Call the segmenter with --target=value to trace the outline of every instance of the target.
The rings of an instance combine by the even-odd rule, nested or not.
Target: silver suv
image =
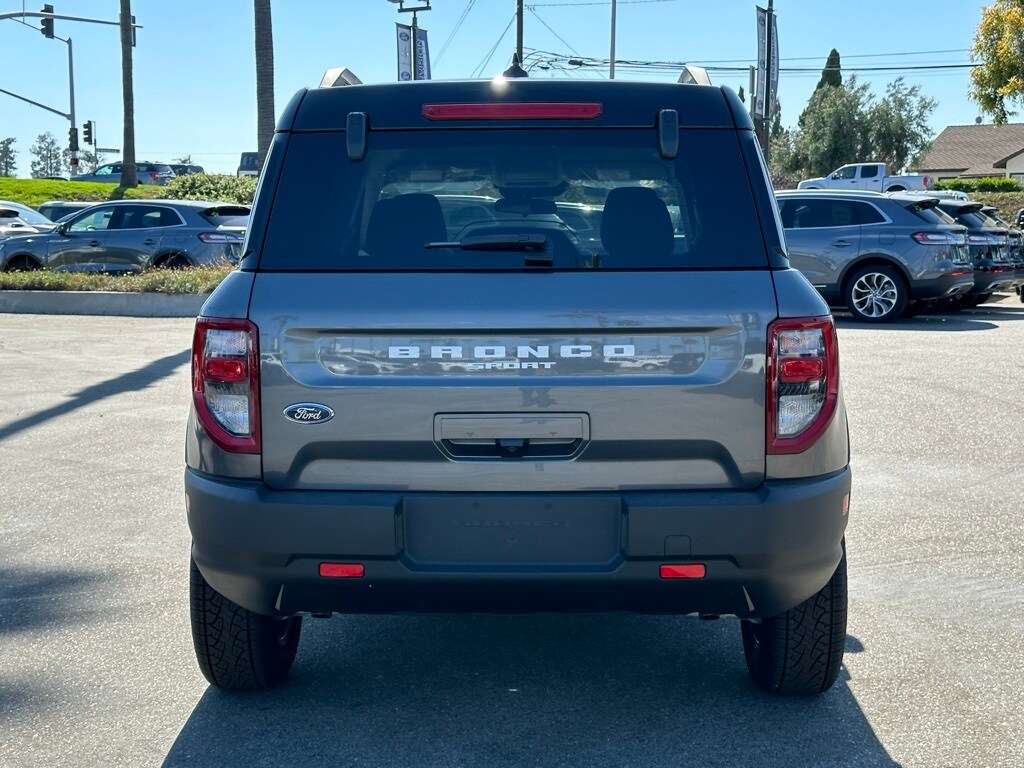
[[[484,611],[627,611],[738,617],[749,671],[760,686],[775,693],[818,693],[832,686],[842,663],[846,617],[845,532],[850,494],[849,448],[835,329],[826,304],[786,258],[775,204],[747,110],[729,89],[697,85],[512,79],[498,82],[420,82],[311,89],[298,93],[281,116],[259,187],[240,267],[212,294],[194,328],[192,410],[186,437],[186,502],[192,536],[191,617],[198,664],[211,684],[236,690],[282,682],[294,662],[303,617],[353,613]],[[568,202],[601,212],[599,219],[559,214]],[[463,208],[475,196],[488,215],[448,219]]]
[[[802,272],[832,306],[846,307],[857,320],[868,322],[888,322],[920,312],[934,302],[963,295],[973,289],[973,269],[967,247],[966,230],[939,208],[939,199],[912,193],[839,192],[802,190],[776,193],[791,264]]]

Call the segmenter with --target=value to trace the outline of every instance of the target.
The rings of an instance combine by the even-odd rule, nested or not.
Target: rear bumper
[[[812,479],[768,482],[751,491],[524,494],[404,494],[370,492],[274,491],[261,482],[218,479],[187,469],[185,483],[194,559],[212,588],[251,611],[278,616],[311,613],[608,611],[729,614],[747,617],[773,616],[799,604],[826,584],[842,556],[841,542],[849,516],[841,508],[850,488],[850,470]],[[660,564],[705,563],[706,577],[692,580],[664,580],[659,577]],[[323,578],[317,572],[322,561],[364,564],[363,578]],[[466,552],[490,553],[487,557],[464,557]]]
[[[911,286],[912,297],[916,300],[929,300],[953,297],[970,292],[974,286],[974,276],[971,266],[965,266],[962,274],[944,274],[932,279],[915,280]]]
[[[1002,290],[1008,290],[1016,283],[1018,276],[1016,270],[1001,268],[997,271],[975,271],[974,276],[974,285],[970,294],[987,294]]]

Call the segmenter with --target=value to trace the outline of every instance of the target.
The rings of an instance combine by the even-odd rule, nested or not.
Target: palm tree
[[[271,8],[271,0],[254,0],[255,55],[257,109],[257,143],[260,167],[264,162],[274,134],[275,124],[274,89],[274,59]]]
[[[120,33],[122,68],[123,112],[123,137],[121,185],[127,187],[136,187],[138,183],[135,152],[134,102],[133,87],[133,29],[132,29],[130,0],[120,0]]]

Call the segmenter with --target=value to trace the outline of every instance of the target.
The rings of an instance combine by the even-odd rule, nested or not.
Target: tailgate
[[[266,484],[279,489],[320,489],[475,492],[751,488],[763,482],[765,464],[765,330],[777,313],[770,272],[762,269],[713,271],[453,273],[259,273],[255,279],[250,318],[260,329],[263,471]]]

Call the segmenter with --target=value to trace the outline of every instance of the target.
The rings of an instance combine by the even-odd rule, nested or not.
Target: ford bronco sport
[[[841,666],[847,621],[845,545],[850,485],[848,437],[833,322],[821,297],[788,262],[779,218],[748,113],[731,90],[706,85],[501,80],[320,87],[299,92],[284,111],[259,184],[240,267],[213,292],[195,326],[192,408],[187,434],[185,487],[192,546],[191,619],[199,666],[211,684],[233,690],[280,684],[294,662],[303,616],[396,612],[624,611],[738,617],[747,664],[757,685],[775,693],[818,693],[832,686]]]

